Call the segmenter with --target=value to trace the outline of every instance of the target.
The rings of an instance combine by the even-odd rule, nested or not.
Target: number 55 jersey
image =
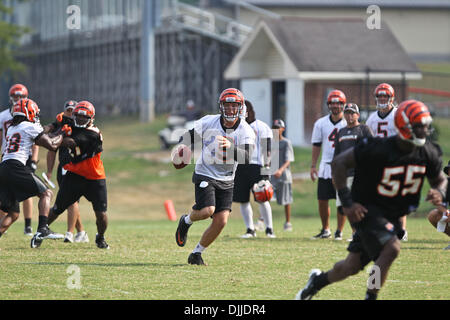
[[[421,190],[425,176],[430,179],[436,178],[442,169],[441,148],[428,140],[423,147],[417,147],[410,153],[402,151],[397,144],[397,135],[387,138],[364,138],[354,147],[354,154],[356,163],[355,170],[355,176],[352,187],[352,196],[353,200],[365,206],[370,205],[375,205],[383,210],[385,218],[392,221],[396,220],[400,217],[416,210],[419,204]]]

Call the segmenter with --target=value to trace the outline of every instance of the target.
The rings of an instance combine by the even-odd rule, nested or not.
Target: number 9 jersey
[[[38,123],[33,123],[28,121],[24,121],[16,125],[7,127],[5,148],[3,155],[2,162],[8,160],[17,160],[25,165],[28,159],[31,154],[31,150],[35,140],[43,131],[43,127]]]
[[[356,163],[355,170],[355,176],[352,187],[352,200],[365,206],[374,205],[384,210],[386,219],[393,221],[400,217],[416,210],[419,204],[422,185],[425,175],[430,179],[436,178],[442,169],[441,148],[428,140],[423,147],[417,147],[410,153],[405,153],[400,150],[396,143],[397,136],[386,138],[364,138],[354,147],[354,154]]]

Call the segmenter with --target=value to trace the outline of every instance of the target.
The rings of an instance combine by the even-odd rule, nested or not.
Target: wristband
[[[351,207],[353,203],[352,198],[351,192],[348,187],[341,188],[343,189],[338,190],[338,195],[341,202],[342,206],[347,208]]]

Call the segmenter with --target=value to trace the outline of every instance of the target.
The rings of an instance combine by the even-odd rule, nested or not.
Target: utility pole
[[[141,51],[141,65],[140,84],[141,88],[140,92],[141,96],[140,101],[140,118],[141,122],[152,122],[155,117],[155,29],[160,25],[161,19],[163,0],[144,0],[142,16],[142,28]]]

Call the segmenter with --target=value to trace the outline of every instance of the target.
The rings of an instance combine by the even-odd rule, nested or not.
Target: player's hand
[[[427,201],[431,202],[433,205],[438,206],[442,203],[443,199],[442,200],[442,195],[438,190],[434,189],[430,189],[428,193],[427,192],[426,201]]]
[[[311,167],[310,172],[310,176],[312,181],[315,182],[315,181],[318,177],[318,172],[316,168],[317,167]]]
[[[282,173],[283,172],[279,169],[274,173],[274,177],[279,178],[281,177]]]
[[[231,146],[231,141],[225,137],[220,135],[216,136],[216,138],[218,145],[218,147],[224,149],[229,149]]]
[[[66,136],[71,136],[72,132],[72,128],[69,125],[65,124],[61,129],[61,130],[64,134]]]
[[[359,222],[362,220],[367,212],[367,208],[366,208],[360,204],[355,202],[349,208],[343,207],[344,214],[346,215],[348,219],[351,224]]]

